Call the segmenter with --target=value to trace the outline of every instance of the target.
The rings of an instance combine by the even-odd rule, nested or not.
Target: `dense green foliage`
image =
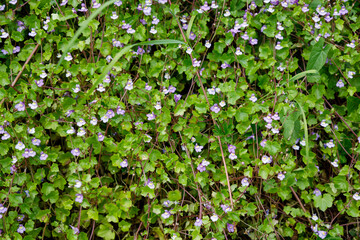
[[[271,0],[191,1],[149,0],[141,1],[9,0],[0,4],[0,87],[0,193],[1,239],[212,239],[359,239],[360,195],[359,169],[360,83],[359,66],[360,2],[356,0]]]

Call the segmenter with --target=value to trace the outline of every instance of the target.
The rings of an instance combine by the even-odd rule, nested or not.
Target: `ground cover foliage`
[[[0,135],[0,219],[1,239],[311,239],[358,239],[360,210],[359,155],[360,80],[359,67],[360,2],[355,0],[278,0],[184,1],[154,0],[138,1],[10,0],[0,4],[1,43],[0,48]]]

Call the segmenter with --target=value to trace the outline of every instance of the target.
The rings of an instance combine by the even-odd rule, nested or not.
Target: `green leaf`
[[[113,230],[112,226],[109,224],[103,225],[105,224],[101,224],[97,233],[97,237],[98,236],[105,239],[106,240],[111,240],[115,239],[115,232]]]
[[[324,38],[320,38],[320,40],[314,45],[310,54],[310,58],[307,65],[307,70],[316,69],[314,70],[320,71],[321,69],[324,65],[326,61],[328,53],[331,48],[331,44],[329,44],[324,48],[323,49],[324,43]],[[308,81],[311,82],[316,82],[320,79],[320,75],[318,74],[313,74],[308,77]]]
[[[5,86],[9,84],[10,84],[9,78],[7,73],[5,72],[0,72],[0,84],[1,86]]]
[[[179,201],[181,198],[181,194],[179,190],[174,190],[176,191],[169,191],[168,194],[168,199],[171,201]]]
[[[281,147],[279,143],[277,142],[267,141],[265,146],[265,150],[268,151],[270,155],[274,155],[278,153],[281,149]]]
[[[315,207],[320,209],[320,210],[324,211],[328,208],[332,207],[333,201],[333,197],[329,194],[323,194],[325,195],[318,196],[314,196],[314,205]]]

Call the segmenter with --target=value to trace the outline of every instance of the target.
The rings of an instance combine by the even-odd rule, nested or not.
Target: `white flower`
[[[250,98],[248,99],[251,101],[255,103],[257,100],[256,96],[254,95],[256,94],[252,94]]]
[[[47,73],[44,71],[43,70],[41,75],[40,73],[40,78],[46,78],[47,77]]]
[[[75,184],[74,187],[76,188],[80,188],[82,186],[82,182],[78,180],[75,180]]]
[[[106,90],[103,86],[103,84],[99,84],[98,89],[97,87],[97,91],[102,92],[104,92]]]
[[[272,161],[272,157],[266,156],[268,155],[263,155],[261,160],[263,160],[261,161],[265,164],[271,163]]]
[[[93,117],[92,118],[90,122],[91,124],[95,126],[96,125],[98,121],[97,118]]]
[[[357,192],[353,195],[353,199],[357,200],[356,201],[360,200],[360,196],[358,192]]]
[[[74,127],[71,127],[71,129],[67,130],[67,134],[74,134],[75,132],[75,131]]]
[[[357,73],[353,71],[349,71],[348,74],[348,78],[351,78],[352,80],[353,76]]]
[[[295,150],[299,150],[301,148],[297,145],[295,144],[291,147]]]
[[[215,222],[219,219],[218,216],[219,215],[214,214],[210,217],[213,222]]]
[[[241,182],[242,186],[244,187],[245,186],[249,186],[250,182],[249,184],[248,177],[247,179],[246,177],[242,179]]]
[[[231,14],[229,10],[227,9],[226,8],[224,15],[226,17],[230,16]]]
[[[327,127],[328,126],[328,122],[327,124],[325,119],[321,121],[320,125],[323,127]]]
[[[20,141],[16,144],[15,149],[22,151],[20,150],[23,150],[25,147],[25,145]]]
[[[37,33],[36,34],[35,28],[32,28],[31,33],[30,31],[29,36],[34,37],[35,37]]]
[[[193,50],[192,51],[191,47],[187,47],[186,53],[191,54]]]
[[[211,42],[210,44],[209,40],[206,40],[205,45],[206,48],[210,48],[211,46]]]
[[[155,34],[157,33],[157,31],[153,25],[150,30],[150,33]]]
[[[112,12],[112,14],[111,19],[116,20],[118,17],[116,13],[117,12]]]
[[[78,131],[77,136],[81,136],[80,137],[85,135],[86,133],[85,129],[84,128],[80,128]]]
[[[160,110],[161,108],[161,102],[157,102],[154,107],[156,108],[154,109]]]
[[[33,99],[33,103],[28,104],[31,109],[33,110],[37,108],[38,106],[37,102],[34,100]]]
[[[313,214],[312,219],[312,220],[317,221],[318,219],[317,215],[315,214]]]
[[[300,144],[301,146],[305,146],[306,145],[306,141],[304,139],[300,141]]]
[[[325,145],[329,148],[331,148],[335,147],[335,143],[334,145],[332,138],[329,142],[330,143],[328,143]]]
[[[332,163],[331,161],[332,166],[336,167],[340,166],[338,164],[338,159],[335,159]]]
[[[35,128],[28,128],[28,133],[30,134],[34,134],[35,132]]]
[[[218,104],[222,107],[223,107],[227,104],[226,103],[224,100],[222,101]]]
[[[133,83],[131,79],[129,79],[126,84],[125,89],[128,90],[132,90],[133,88]]]
[[[73,58],[70,53],[67,53],[67,55],[64,59],[64,60],[69,61],[71,61]]]
[[[77,126],[81,127],[86,124],[85,120],[81,118],[80,118],[78,122],[77,121]]]
[[[281,182],[285,177],[284,173],[280,172],[280,174],[279,172],[277,177]]]

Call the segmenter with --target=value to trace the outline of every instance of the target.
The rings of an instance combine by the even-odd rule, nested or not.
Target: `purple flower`
[[[42,151],[40,154],[40,160],[46,160],[48,157],[48,155]]]
[[[117,6],[118,6],[118,7],[122,5],[122,1],[120,0],[121,1],[117,1],[113,4]]]
[[[5,8],[5,3],[4,5],[0,5],[0,11],[3,11]]]
[[[105,137],[102,133],[98,133],[98,141],[101,142],[103,141]]]
[[[32,144],[36,146],[38,146],[42,143],[41,142],[39,139],[34,138],[32,140]]]
[[[113,118],[115,115],[114,111],[111,109],[109,109],[106,114],[108,117],[109,118]]]
[[[12,165],[10,168],[11,174],[14,174],[15,173],[17,169],[15,165]]]
[[[124,159],[120,164],[120,165],[122,168],[126,168],[128,166],[128,162],[127,159]]]
[[[200,9],[206,12],[206,11],[210,10],[210,6],[209,8],[207,1],[205,1],[204,5],[200,7]]]
[[[170,85],[168,91],[170,93],[175,93],[176,89],[174,86]]]
[[[125,114],[125,110],[124,110],[119,106],[118,105],[116,112],[117,110],[117,114],[122,115],[124,115]]]
[[[340,11],[339,12],[340,15],[345,15],[349,12],[348,11],[345,7],[346,6],[342,6]]]
[[[228,145],[228,149],[229,153],[235,153],[236,147],[237,146],[232,145]]]
[[[112,40],[113,46],[116,47],[122,47],[123,46],[119,40],[113,39]],[[110,81],[110,77],[108,74],[106,77],[108,80],[109,81]],[[105,83],[105,80],[104,81]]]
[[[262,159],[263,164],[267,164],[272,162],[272,159],[271,155],[270,157],[266,155],[263,155],[261,161]]]
[[[336,84],[336,86],[340,88],[344,87],[344,83],[341,78]]]
[[[26,106],[24,102],[21,102],[15,105],[15,109],[18,111],[24,111]]]
[[[263,32],[266,28],[267,30],[267,26],[265,25],[264,24],[261,28],[261,32]]]
[[[155,187],[154,183],[152,183],[154,182],[150,180],[152,179],[148,179],[146,183],[145,182],[145,186],[147,186],[151,189],[154,189]]]
[[[237,155],[234,153],[230,153],[229,157],[232,161],[233,160],[237,159]]]
[[[247,179],[246,177],[242,179],[241,182],[242,186],[249,186],[250,183],[249,182],[248,177]]]
[[[74,233],[75,234],[77,234],[75,235],[79,234],[79,229],[70,225],[70,226],[72,229]]]
[[[159,0],[157,1],[161,4],[163,4],[167,3],[167,0]]]
[[[35,82],[38,87],[42,87],[44,84],[44,80],[42,79],[38,80],[40,81],[35,80]]]
[[[189,39],[194,40],[195,40],[196,36],[194,32],[191,31],[190,34]]]
[[[144,15],[148,16],[151,15],[151,7],[147,6],[146,5],[143,9],[143,11]]]
[[[327,232],[325,231],[318,231],[317,233],[320,238],[323,239],[327,236]]]
[[[2,214],[6,213],[7,209],[7,208],[2,205],[4,204],[0,204],[0,213]]]
[[[181,98],[182,97],[181,94],[175,94],[174,97],[175,102],[177,103]]]
[[[232,211],[231,207],[230,207],[227,205],[221,204],[221,207],[224,212],[227,213]]]
[[[249,37],[246,31],[245,32],[241,37],[245,40],[248,40],[249,38]]]
[[[18,220],[19,222],[24,220],[25,216],[24,214],[19,214],[17,218],[17,222]]]
[[[67,4],[68,2],[68,0],[62,0],[61,4],[59,5],[62,6],[63,6]]]
[[[92,1],[93,5],[92,8],[96,9],[100,7],[101,5],[99,2],[98,4],[96,0],[94,0]]]
[[[196,152],[201,152],[203,148],[203,146],[196,144],[194,149],[195,149]]]
[[[201,61],[199,59],[199,61],[195,59],[197,58],[194,58],[193,61],[193,67],[200,67],[200,65]]]
[[[65,113],[66,117],[70,117],[72,113],[76,112],[73,110],[69,110]]]
[[[280,181],[284,180],[285,176],[285,174],[281,172],[280,171],[277,177]]]
[[[322,195],[321,191],[317,188],[316,188],[313,193],[314,193],[315,196],[321,196]]]
[[[5,49],[2,49],[1,52],[5,55],[9,54],[8,53]]]
[[[82,203],[83,201],[83,195],[81,194],[76,194],[75,197],[76,195],[75,202]]]
[[[22,151],[20,150],[23,150],[25,147],[25,145],[20,141],[16,144],[15,149]]]
[[[203,172],[206,171],[206,166],[202,165],[202,163],[200,163],[197,168],[197,169],[199,172]]]
[[[195,223],[193,224],[197,227],[200,227],[202,224],[202,219],[199,219],[197,216]]]
[[[9,133],[8,133],[6,130],[1,138],[2,140],[6,140],[10,138],[11,137]]]
[[[264,147],[265,147],[267,140],[265,139],[263,139],[260,143],[261,146]]]
[[[230,67],[230,65],[225,62],[221,65],[221,68],[225,69],[226,68]]]
[[[77,148],[72,150],[71,151],[72,155],[75,156],[80,156],[80,152],[79,148]]]
[[[228,231],[232,233],[235,232],[234,225],[232,224],[227,223],[227,227]]]
[[[145,115],[147,116],[149,121],[153,120],[157,117],[156,116],[153,112],[150,114]]]
[[[79,12],[87,12],[88,9],[86,8],[85,3],[81,3],[81,9],[78,9]]]
[[[144,19],[140,19],[141,24],[146,25],[147,25],[147,23]]]
[[[25,232],[26,230],[26,228],[21,224],[20,224],[17,230],[17,232],[21,234]]]
[[[15,54],[19,52],[20,52],[20,48],[21,47],[17,46],[13,48],[13,54]]]
[[[221,110],[219,106],[217,105],[219,104],[215,104],[209,109],[212,111],[216,113],[217,113]]]
[[[166,211],[160,216],[165,219],[166,219],[170,217],[171,215],[171,214],[168,210],[164,210]]]

